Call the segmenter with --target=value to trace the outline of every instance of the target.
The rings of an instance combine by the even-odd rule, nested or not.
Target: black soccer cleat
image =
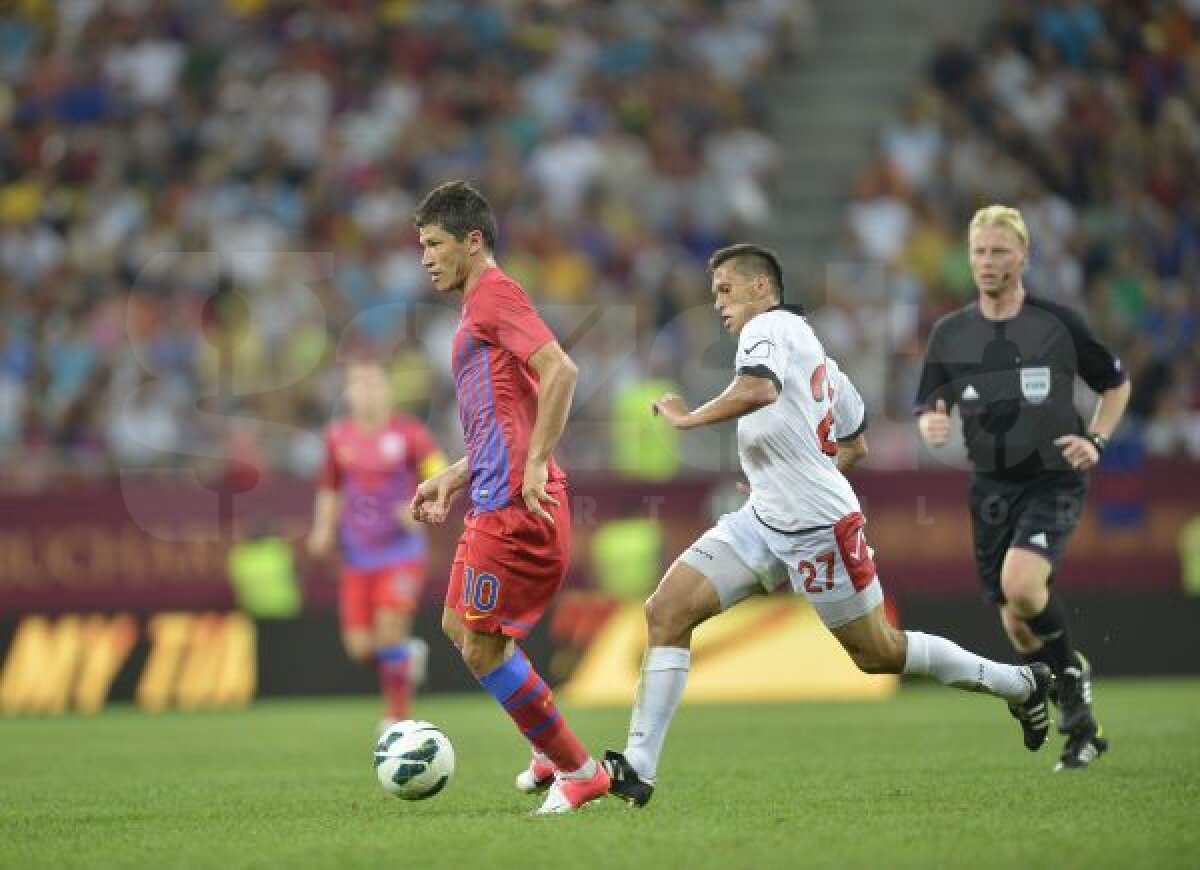
[[[1068,737],[1062,754],[1056,766],[1055,771],[1078,769],[1086,768],[1094,760],[1108,749],[1109,742],[1103,735],[1103,728],[1093,722]]]
[[[1072,735],[1095,727],[1091,706],[1092,702],[1091,673],[1090,664],[1082,654],[1076,651],[1077,664],[1065,669],[1059,681],[1057,702],[1059,709],[1058,730],[1062,733]]]
[[[1034,686],[1028,698],[1023,702],[1009,705],[1009,711],[1021,723],[1025,747],[1031,751],[1038,751],[1045,742],[1049,731],[1050,719],[1048,704],[1048,697],[1055,684],[1055,678],[1049,667],[1041,663],[1034,663],[1028,666],[1034,681]]]
[[[654,789],[654,783],[641,777],[622,753],[607,749],[602,764],[611,778],[609,793],[625,801],[634,807],[644,807],[651,799]]]

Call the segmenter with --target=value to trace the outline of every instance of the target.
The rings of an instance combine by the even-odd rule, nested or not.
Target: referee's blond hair
[[[973,238],[978,231],[986,227],[998,226],[1007,228],[1015,234],[1026,249],[1029,247],[1029,233],[1024,220],[1019,210],[1008,206],[997,204],[992,204],[978,210],[974,215],[969,226],[969,238]]]

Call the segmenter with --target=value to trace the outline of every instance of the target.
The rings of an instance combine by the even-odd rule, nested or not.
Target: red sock
[[[501,704],[522,733],[534,747],[546,755],[558,769],[567,772],[576,771],[588,761],[589,754],[568,726],[558,710],[548,687],[533,668],[522,652],[517,653],[493,671],[481,678],[481,683]]]
[[[407,643],[401,643],[378,651],[377,661],[381,690],[387,710],[388,717],[394,720],[408,719],[408,710],[411,693],[411,683],[409,677],[409,649]]]

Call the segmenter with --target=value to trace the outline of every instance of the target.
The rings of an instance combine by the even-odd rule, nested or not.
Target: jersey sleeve
[[[1060,314],[1060,319],[1070,336],[1075,348],[1078,374],[1091,389],[1098,393],[1120,386],[1128,379],[1118,358],[1096,338],[1082,317],[1070,309],[1062,308]]]
[[[340,486],[342,481],[342,473],[338,464],[331,430],[327,429],[322,438],[323,444],[324,458],[319,471],[317,481],[319,489],[337,490]]]
[[[554,335],[541,318],[525,293],[514,284],[505,280],[480,289],[487,294],[481,301],[481,306],[477,320],[477,329],[485,340],[510,352],[524,363],[540,348],[556,340]]]
[[[770,320],[759,322],[751,321],[741,330],[735,361],[735,370],[737,375],[765,378],[773,382],[777,390],[782,391],[788,362],[786,345]]]
[[[857,389],[847,375],[832,360],[828,360],[828,368],[833,397],[834,432],[836,440],[840,442],[852,441],[865,432],[867,425],[867,415],[865,405]]]
[[[953,393],[948,389],[952,379],[949,371],[942,357],[942,323],[938,322],[932,330],[922,368],[914,405],[914,414],[919,415],[934,409],[938,399],[946,400],[947,408],[953,404]]]

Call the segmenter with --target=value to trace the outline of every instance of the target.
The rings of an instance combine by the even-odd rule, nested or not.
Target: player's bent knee
[[[1026,619],[1042,611],[1046,605],[1048,581],[1052,568],[1051,564],[1039,554],[1020,548],[1012,548],[1006,555],[1001,573],[1001,589],[1005,598],[1006,606],[1022,619]]]
[[[661,646],[680,645],[689,633],[691,627],[686,619],[678,602],[655,593],[646,601],[645,610],[648,642],[650,646]]]
[[[1019,574],[1005,574],[1002,578],[1001,584],[1009,610],[1019,617],[1024,618],[1034,615],[1040,611],[1039,603],[1044,606],[1045,586],[1035,579]]]
[[[1029,654],[1037,651],[1040,647],[1041,643],[1023,618],[1010,606],[1006,605],[1001,611],[1003,625],[1014,647],[1021,653]]]
[[[356,634],[343,636],[343,645],[348,657],[359,664],[369,664],[375,659],[374,645],[371,638],[365,634],[360,635]]]
[[[470,671],[478,677],[488,674],[502,664],[510,652],[508,638],[503,636],[465,631],[460,649],[463,660]]]
[[[648,638],[651,646],[668,645],[687,645],[687,639],[693,629],[715,612],[719,612],[720,606],[708,580],[701,575],[696,575],[700,581],[696,584],[691,579],[669,575],[645,603]]]
[[[461,639],[456,645],[464,662],[468,668],[477,678],[481,678],[503,664],[507,658],[516,652],[514,640],[498,632],[478,632],[461,628]]]
[[[411,619],[407,613],[393,611],[389,612],[382,612],[377,619],[374,632],[375,646],[381,648],[402,643],[408,639],[411,631]]]
[[[652,594],[645,602],[644,609],[647,624],[651,631],[662,632],[670,632],[678,630],[682,621],[680,617],[682,609],[678,600],[660,590]]]
[[[463,639],[460,648],[462,659],[470,671],[477,676],[489,672],[488,652],[483,645],[472,641],[469,637]]]

